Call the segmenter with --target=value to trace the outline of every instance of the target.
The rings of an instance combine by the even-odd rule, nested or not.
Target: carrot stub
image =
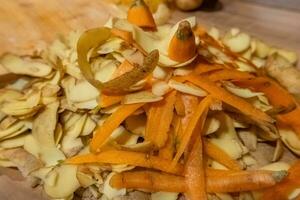
[[[139,108],[143,106],[145,104],[143,103],[137,103],[139,104],[135,104],[123,105],[107,118],[105,122],[98,128],[97,128],[94,136],[90,144],[90,149],[92,152],[96,152],[100,150],[100,148],[104,145],[111,134],[125,119]]]
[[[143,28],[147,28],[156,29],[156,25],[152,14],[149,8],[143,0],[134,0],[134,1],[127,13],[127,20],[131,23],[138,26]]]
[[[179,164],[175,165],[175,167],[171,169],[169,166],[171,165],[171,161],[155,156],[148,154],[136,152],[117,150],[108,150],[95,154],[79,155],[66,160],[66,164],[79,164],[98,163],[103,164],[101,163],[114,164],[125,164],[142,167],[155,169],[170,173],[181,175],[183,172],[183,165]]]
[[[228,171],[224,170],[224,176],[206,176],[206,188],[208,193],[217,192],[239,192],[263,189],[271,187],[277,184],[282,181],[287,174],[287,171],[274,171],[276,172],[262,170],[254,171],[246,171],[236,172]],[[150,171],[133,171],[131,172],[124,172],[117,174],[113,176],[110,182],[111,186],[116,188],[141,189],[146,189],[151,191],[155,191],[178,192],[183,193],[187,191],[184,177],[180,176],[171,175],[162,173]],[[274,196],[277,194],[272,189],[273,195]]]
[[[169,44],[168,51],[168,55],[171,59],[179,62],[183,62],[188,60],[195,56],[196,54],[196,49],[197,49],[195,41],[195,37],[192,31],[191,25],[188,21],[184,21],[179,24],[179,25],[178,29],[175,34],[171,40]]]

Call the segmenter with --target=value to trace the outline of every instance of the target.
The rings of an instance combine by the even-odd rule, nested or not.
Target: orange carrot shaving
[[[161,173],[149,171],[134,171],[132,172],[124,172],[115,175],[111,178],[110,183],[111,186],[118,189],[122,188],[135,189],[144,189],[152,191],[178,192],[184,192],[185,190],[184,178],[180,176],[177,176]]]
[[[107,118],[105,122],[98,128],[97,128],[94,136],[90,144],[90,149],[92,152],[96,152],[100,150],[100,148],[104,145],[111,134],[127,117],[136,111],[136,110],[144,105],[143,103],[137,103],[139,104],[135,104],[123,105]]]
[[[175,106],[176,113],[180,116],[184,116],[185,114],[185,107],[183,102],[181,93],[177,93],[176,97]]]
[[[290,112],[285,114],[278,115],[277,118],[280,122],[285,124],[286,125],[290,126],[297,134],[300,138],[300,107],[298,106],[297,108]]]
[[[266,190],[265,191],[261,199],[283,200],[288,200],[288,196],[289,196],[291,192],[298,188],[299,188],[300,182],[300,161],[297,161],[297,162],[293,164],[289,170],[289,173],[287,177],[280,183]]]
[[[111,106],[120,102],[121,102],[124,97],[123,95],[111,95],[101,94],[100,96],[99,105],[101,108],[105,108]]]
[[[181,121],[182,123],[182,129],[185,130],[186,126],[187,128],[188,123],[192,117],[199,103],[199,101],[197,97],[192,95],[184,94],[181,95],[181,96],[184,106],[185,113],[184,116]]]
[[[94,154],[80,155],[67,159],[66,162],[68,164],[85,164],[94,163],[121,164],[125,164],[142,167],[155,169],[170,173],[176,174],[180,174],[179,175],[183,173],[183,165],[179,164],[177,164],[172,170],[169,166],[171,165],[171,161],[155,156],[148,154],[136,152],[116,150],[107,150],[109,151],[104,151],[97,154]]]
[[[133,43],[134,40],[133,37],[132,33],[128,31],[123,30],[116,28],[112,28],[111,31],[112,35],[113,35],[122,39],[128,43],[130,44]]]
[[[195,68],[194,70],[195,74],[199,75],[202,74],[211,72],[220,70],[224,69],[224,66],[217,64],[202,63],[198,63]]]
[[[168,133],[173,117],[174,111],[173,113],[176,96],[176,91],[172,91],[171,93],[167,94],[165,98],[162,101],[153,103],[150,108],[147,122],[146,126],[146,130],[145,137],[146,141],[151,141],[156,147],[160,148],[165,145],[166,142],[168,138]],[[162,123],[157,123],[160,122]]]
[[[224,89],[218,86],[214,83],[212,82],[208,79],[202,76],[201,76],[190,75],[186,76],[186,81],[187,80],[202,88],[211,94],[213,97],[226,103],[237,109],[247,116],[251,118],[251,119],[259,124],[265,124],[272,123],[275,121],[272,118],[262,111],[256,108],[245,100],[232,94],[228,92]]]
[[[204,143],[204,150],[207,155],[211,158],[220,163],[228,168],[232,170],[241,170],[241,167],[237,161],[233,159],[225,152],[217,146],[211,142],[206,140]]]
[[[249,79],[255,77],[251,74],[246,72],[242,72],[237,70],[231,69],[225,69],[221,70],[211,73],[208,77],[210,80],[215,82],[217,81],[234,80],[242,80]]]
[[[178,29],[173,37],[170,42],[168,49],[168,55],[171,59],[179,62],[183,62],[188,60],[195,56],[197,47],[196,48],[195,38],[193,33],[189,22],[188,21],[184,21],[179,24],[179,25]]]
[[[171,129],[170,130],[168,133],[168,138],[166,143],[164,147],[162,147],[159,151],[159,157],[169,160],[172,160],[174,153],[175,148],[174,143],[174,131],[175,130]]]
[[[258,78],[247,80],[241,80],[236,82],[235,84],[242,87],[246,87],[255,91],[262,92],[267,96],[269,101],[274,107],[287,109],[288,110],[292,109],[296,107],[295,109],[287,113],[277,115],[277,119],[282,123],[289,126],[300,136],[300,109],[298,105],[296,105],[294,97],[286,90],[277,83],[269,78],[265,77],[258,77]]]
[[[156,29],[156,25],[152,14],[149,8],[143,0],[134,0],[133,3],[128,11],[127,16],[127,20],[131,23],[138,26],[143,28],[147,28]]]
[[[292,106],[296,104],[295,103],[294,99],[291,94],[277,83],[269,78],[265,77],[256,77],[258,78],[254,78],[247,80],[240,80],[233,82],[237,85],[241,87],[246,87],[254,91],[259,92],[263,92],[268,98],[268,99],[273,106],[278,107],[287,107],[285,108],[294,107]]]
[[[259,171],[244,171],[236,172],[229,174],[224,174],[224,176],[216,176],[207,178],[207,192],[235,192],[250,191],[257,190],[270,187],[275,185],[282,181],[287,174],[287,171],[266,171],[263,170]]]
[[[286,171],[276,171],[276,172],[261,170],[256,171],[225,172],[223,176],[206,176],[206,186],[207,192],[213,193],[214,192],[239,192],[263,189],[265,188],[269,188],[273,186],[281,185],[280,181],[287,175]],[[118,189],[122,188],[133,189],[144,189],[152,191],[156,191],[177,192],[183,193],[188,190],[185,183],[184,177],[172,175],[151,171],[133,171],[131,172],[124,172],[117,174],[113,176],[110,182],[111,186]],[[276,194],[273,190],[272,192],[274,197]],[[275,198],[275,200],[279,200],[280,198]],[[284,200],[285,198],[280,199],[280,200]]]
[[[183,137],[180,141],[179,147],[173,160],[173,164],[177,163],[180,158],[184,152],[187,147],[194,132],[196,129],[200,134],[203,127],[209,107],[212,101],[212,97],[208,96],[204,98],[197,107],[194,113],[189,121],[187,126],[186,127],[183,132]]]
[[[205,178],[205,174],[203,166],[203,154],[201,134],[200,136],[199,134],[194,144],[191,152],[187,160],[185,167],[185,179],[187,190],[185,194],[187,197],[187,199],[192,200],[207,199],[206,191]]]

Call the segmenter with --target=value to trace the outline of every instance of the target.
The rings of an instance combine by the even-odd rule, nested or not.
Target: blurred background
[[[51,41],[59,34],[65,34],[74,29],[86,29],[92,27],[100,26],[112,15],[116,15],[120,14],[116,4],[122,4],[123,10],[130,4],[131,0],[53,0],[49,1],[37,0],[0,0],[0,53],[11,51],[24,54],[30,52],[35,48],[41,48],[47,42]],[[193,15],[198,16],[198,22],[207,27],[214,26],[223,30],[227,30],[232,27],[237,27],[263,40],[268,43],[294,50],[300,54],[300,38],[299,34],[300,26],[300,0],[196,0],[173,0],[171,8],[173,22],[177,19]],[[170,0],[148,0],[154,12],[160,2],[170,2]],[[187,10],[190,12],[181,12],[178,7],[182,10]],[[191,6],[186,5],[191,3],[197,5]],[[107,2],[114,3],[109,6]]]

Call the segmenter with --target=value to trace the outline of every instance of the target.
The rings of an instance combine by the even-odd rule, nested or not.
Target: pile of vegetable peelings
[[[196,23],[195,17],[184,19],[173,25],[167,24],[157,25],[150,10],[141,0],[136,0],[129,9],[125,19],[112,18],[102,27],[80,32],[72,32],[69,36],[59,38],[45,49],[32,55],[20,56],[8,53],[3,55],[0,60],[1,66],[18,77],[16,81],[6,84],[0,91],[0,165],[6,167],[17,167],[33,186],[41,186],[50,199],[153,200],[200,199],[223,200],[272,200],[299,199],[300,187],[300,109],[299,105],[300,83],[300,72],[296,69],[297,57],[294,52],[273,47],[235,28],[223,34],[216,28],[208,30]]]

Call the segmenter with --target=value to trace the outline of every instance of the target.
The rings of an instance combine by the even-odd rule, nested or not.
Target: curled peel
[[[84,76],[92,85],[101,90],[107,93],[122,93],[126,92],[129,88],[131,86],[137,82],[143,79],[154,70],[158,62],[159,54],[157,50],[152,51],[148,56],[144,58],[143,66],[136,66],[130,71],[118,77],[113,79],[106,82],[102,82],[95,79],[91,67],[88,56],[90,50],[99,46],[109,39],[111,35],[110,29],[103,27],[101,28],[97,28],[89,30],[82,34],[79,40],[77,45],[78,61],[81,71]]]

